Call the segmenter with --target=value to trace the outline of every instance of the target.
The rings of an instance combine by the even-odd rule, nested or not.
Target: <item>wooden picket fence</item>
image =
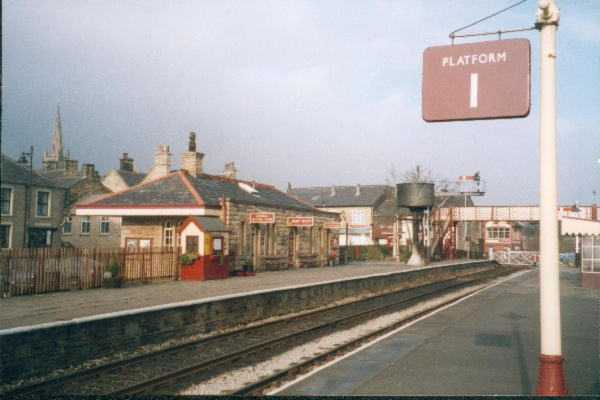
[[[112,263],[118,265],[125,284],[131,285],[179,279],[180,266],[178,249],[170,247],[156,247],[132,250],[125,248],[74,248],[64,249],[54,248],[32,249],[10,249],[0,251],[0,294],[4,297],[14,295],[32,294],[81,289],[99,288],[103,286],[104,274]]]

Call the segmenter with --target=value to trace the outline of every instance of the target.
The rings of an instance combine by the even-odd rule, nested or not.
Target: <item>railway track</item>
[[[337,306],[213,336],[125,359],[30,385],[18,387],[5,392],[12,394],[41,394],[64,395],[78,394],[91,395],[172,394],[183,388],[206,380],[230,370],[262,361],[301,344],[365,322],[371,319],[407,308],[427,300],[512,273],[515,269],[497,268],[492,270],[418,287],[385,294]],[[231,394],[258,394],[279,380],[328,359],[338,353],[347,351],[408,321],[401,321],[393,326],[371,333],[351,342],[344,344],[286,370],[277,372],[257,382],[252,383]],[[431,309],[411,316],[410,320],[432,311]]]

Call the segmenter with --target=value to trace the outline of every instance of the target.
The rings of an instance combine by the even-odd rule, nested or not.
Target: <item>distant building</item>
[[[27,165],[19,163],[2,154],[1,159],[1,221],[0,240],[2,248],[45,247],[58,247],[61,242],[61,226],[64,214],[63,206],[64,202],[65,190],[51,180],[30,169]]]
[[[82,218],[75,215],[74,205],[83,199],[96,198],[100,195],[111,194],[111,190],[103,185],[99,174],[96,170],[94,164],[87,163],[82,165],[82,169],[78,171],[78,161],[71,159],[69,153],[63,151],[62,133],[60,111],[57,109],[53,139],[50,152],[44,151],[43,168],[38,173],[51,180],[65,190],[64,203],[64,219],[62,225],[63,245],[78,247],[112,247],[119,246],[120,240],[120,218],[86,217]]]
[[[312,187],[296,188],[288,187],[288,193],[317,208],[325,211],[338,213],[341,217],[342,227],[339,232],[340,238],[340,245],[346,245],[346,224],[349,238],[348,245],[371,245],[379,241],[374,235],[374,212],[393,192],[393,188],[386,185],[359,185],[353,186]]]
[[[112,168],[102,180],[102,184],[112,192],[116,192],[124,190],[134,186],[142,182],[146,178],[147,173],[140,172],[136,171],[133,159],[129,157],[129,153],[124,153],[120,161],[119,169]]]

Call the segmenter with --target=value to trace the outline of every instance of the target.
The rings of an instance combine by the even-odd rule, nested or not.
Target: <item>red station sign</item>
[[[428,122],[526,117],[530,111],[530,42],[526,39],[511,39],[454,45],[429,47],[423,53],[422,118]]]
[[[287,220],[287,225],[288,227],[295,226],[305,227],[309,227],[314,225],[314,217],[288,217]]]
[[[274,213],[250,213],[249,218],[250,223],[269,224],[274,223],[275,221]]]

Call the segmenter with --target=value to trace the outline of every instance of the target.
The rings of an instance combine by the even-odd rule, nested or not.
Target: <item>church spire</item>
[[[57,108],[57,112],[55,121],[55,125],[53,137],[52,149],[51,156],[57,159],[55,161],[62,161],[64,157],[63,153],[62,134],[60,116],[60,109],[58,104]]]
[[[61,122],[60,115],[60,107],[58,104],[57,111],[55,121],[55,125],[53,135],[53,139],[50,151],[45,150],[43,159],[44,169],[47,170],[59,168],[59,169],[64,168],[64,161],[69,159],[69,155],[66,151],[66,155],[63,147],[62,136]]]

